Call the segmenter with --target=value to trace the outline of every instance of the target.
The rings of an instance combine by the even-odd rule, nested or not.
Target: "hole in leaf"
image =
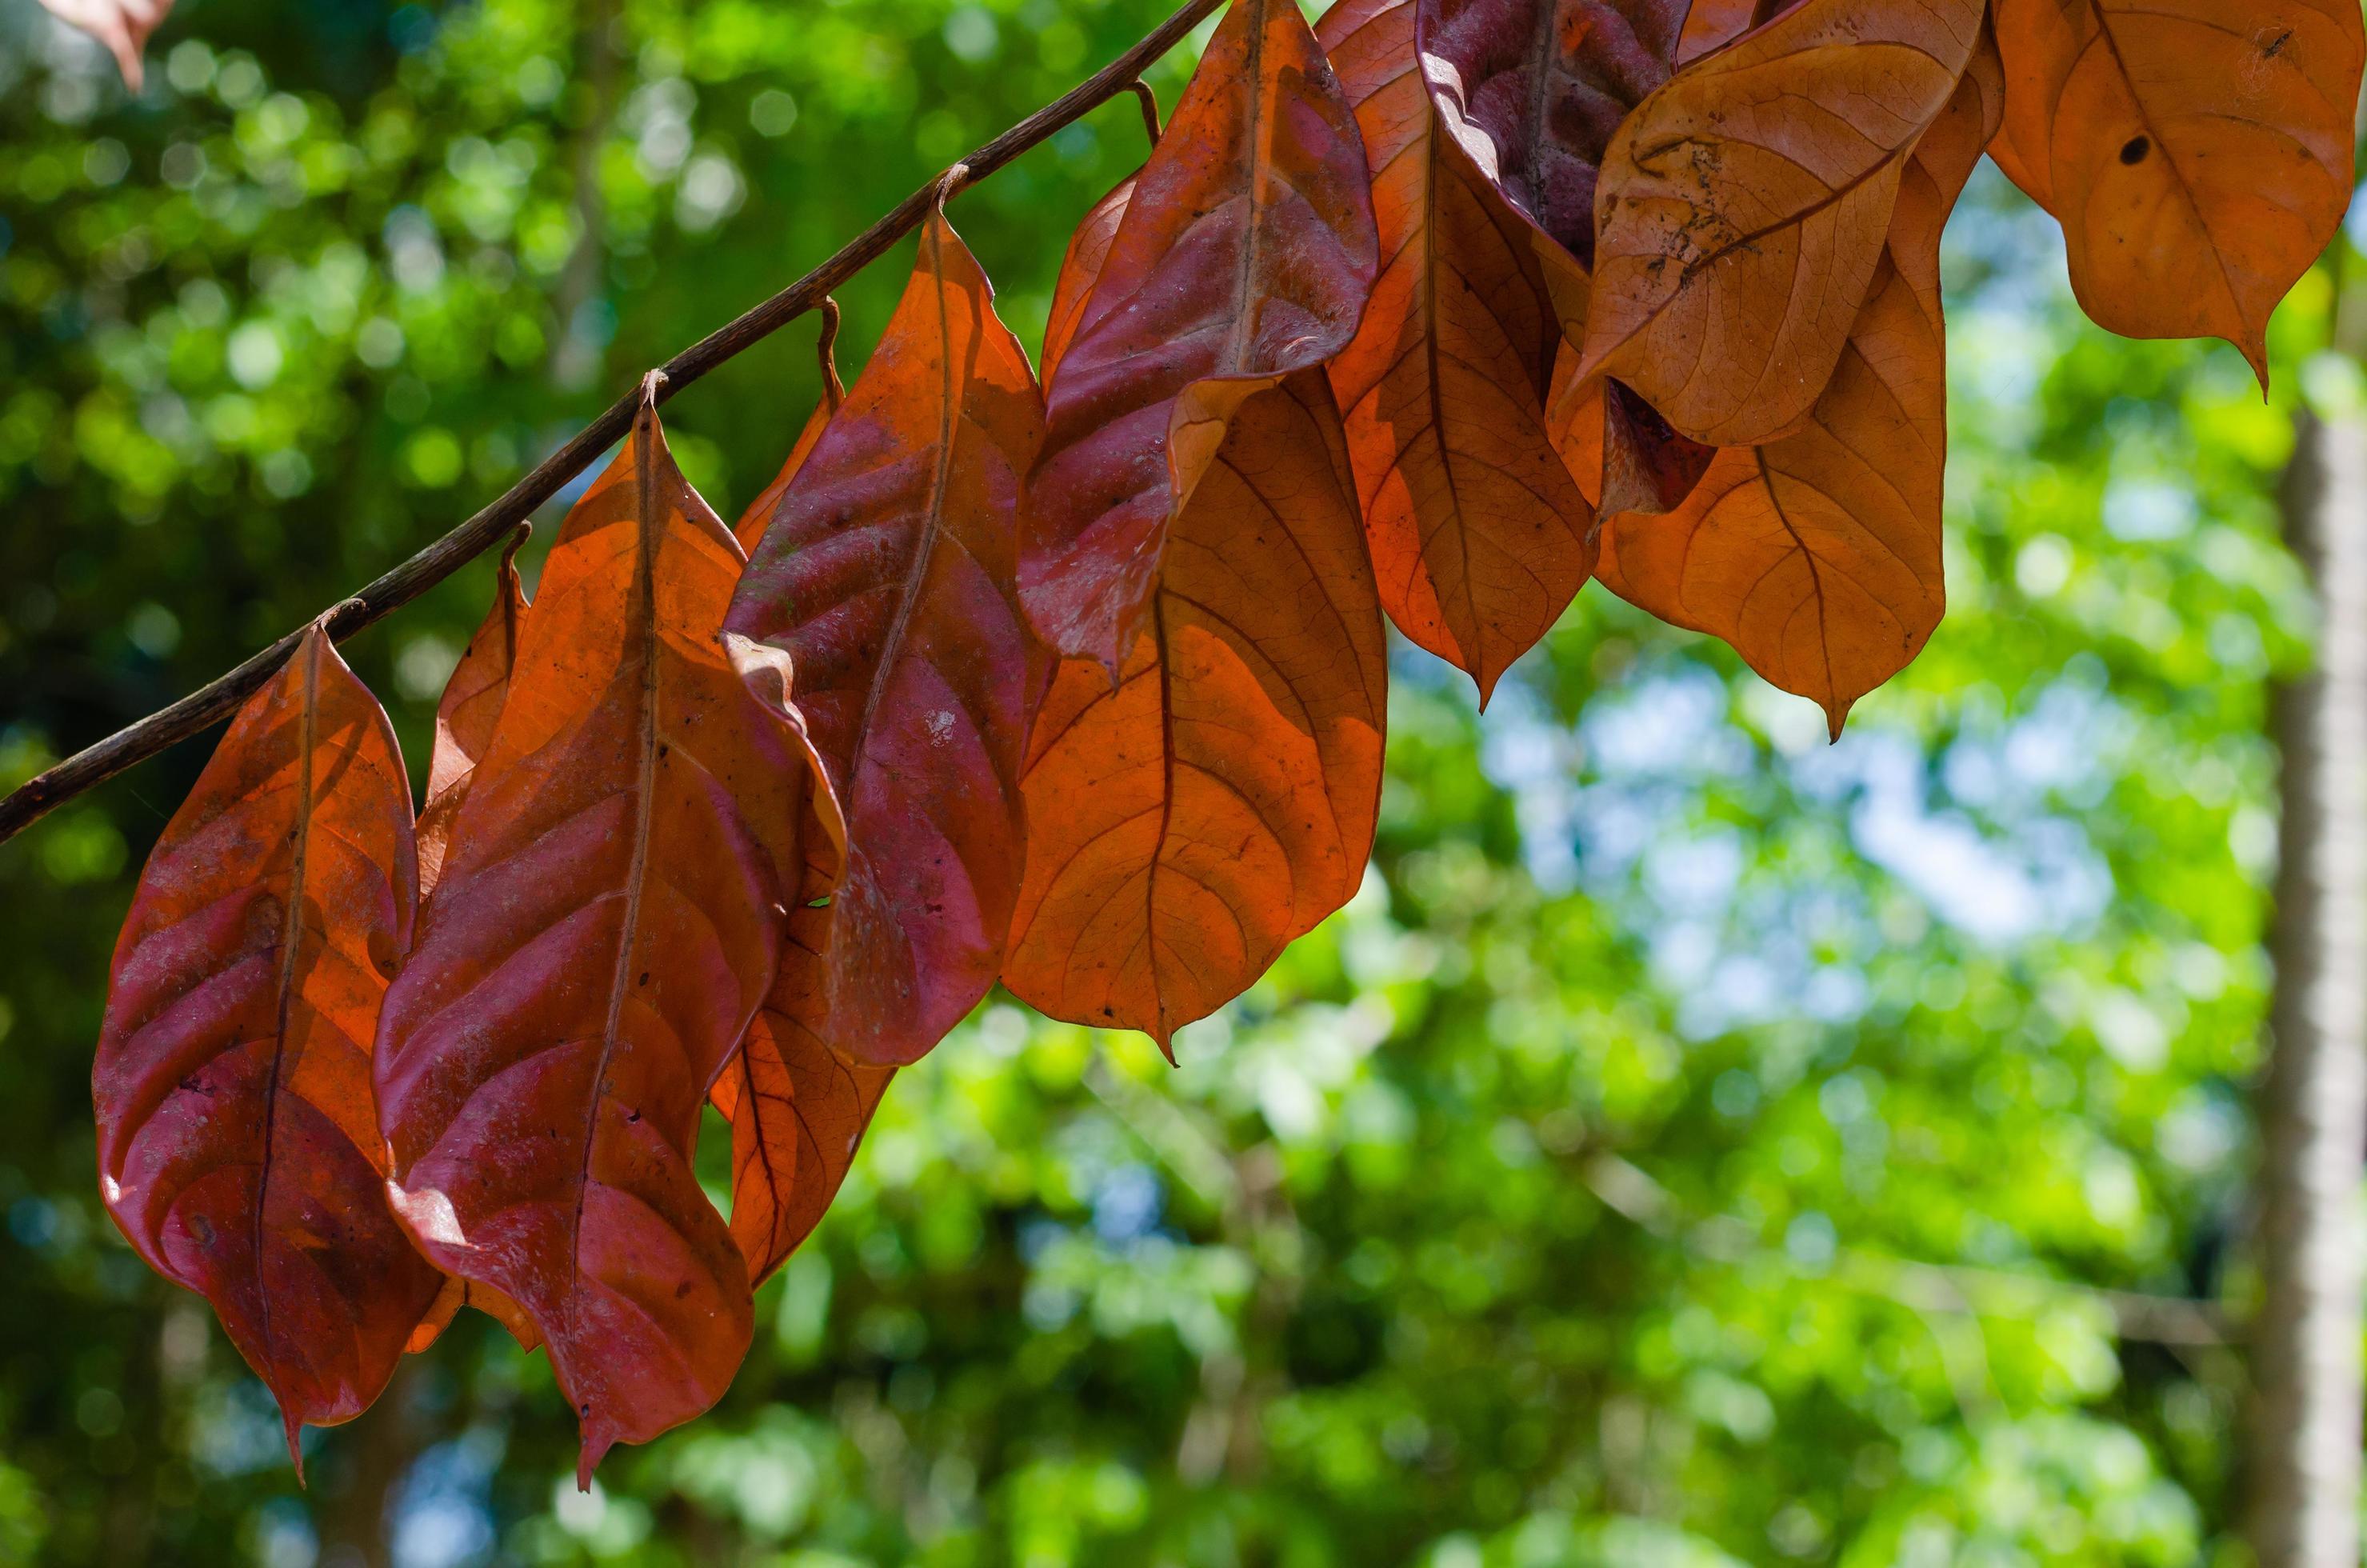
[[[2124,165],[2134,165],[2143,161],[2150,151],[2151,144],[2148,137],[2140,135],[2131,139],[2122,146],[2119,155],[2120,161]]]

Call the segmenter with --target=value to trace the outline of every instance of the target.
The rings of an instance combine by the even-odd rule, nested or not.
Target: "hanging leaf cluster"
[[[159,1272],[205,1295],[298,1431],[354,1417],[464,1304],[544,1349],[582,1424],[583,1479],[615,1441],[644,1441],[713,1405],[750,1346],[753,1295],[825,1210],[895,1070],[923,1056],[997,983],[1054,1017],[1171,1037],[1240,993],[1357,888],[1376,829],[1386,704],[1385,619],[1489,690],[1591,578],[1669,621],[1719,636],[1771,681],[1842,716],[1918,653],[1941,617],[1945,410],[1940,232],[1983,150],[2063,222],[2079,300],[2120,332],[2225,336],[2265,371],[2265,317],[2334,233],[2347,202],[2362,40],[2354,0],[1342,0],[1311,30],[1291,0],[1235,0],[1150,159],[1088,213],[1064,256],[1038,376],[939,203],[922,227],[912,279],[862,376],[815,411],[776,482],[728,528],[673,464],[647,382],[630,439],[565,519],[529,605],[512,563],[444,699],[418,817],[387,718],[318,629],[236,721],[148,862],[120,941],[95,1074],[103,1194],[116,1222]],[[732,1130],[728,1220],[693,1174],[705,1105]]]

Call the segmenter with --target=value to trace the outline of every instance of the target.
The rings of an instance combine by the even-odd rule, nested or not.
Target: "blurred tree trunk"
[[[416,1396],[420,1365],[417,1356],[404,1356],[373,1410],[340,1433],[347,1470],[337,1491],[321,1499],[315,1519],[320,1535],[319,1568],[385,1568],[391,1559],[392,1506],[398,1488],[426,1438]]]
[[[2303,415],[2284,496],[2285,534],[2315,585],[2321,627],[2314,668],[2276,694],[2272,723],[2282,756],[2280,857],[2272,941],[2276,968],[2271,1050],[2260,1101],[2262,1151],[2259,1187],[2262,1301],[2250,1330],[2249,1538],[2260,1568],[2353,1568],[2360,1562],[2361,1240],[2359,1192],[2367,1125],[2367,422],[2352,415],[2326,423]]]

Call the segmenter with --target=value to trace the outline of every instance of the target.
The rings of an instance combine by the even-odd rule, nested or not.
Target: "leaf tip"
[[[580,1494],[591,1493],[594,1473],[613,1443],[613,1439],[604,1432],[595,1432],[586,1411],[584,1417],[586,1424],[583,1433],[576,1473],[577,1487]]]
[[[2265,327],[2251,327],[2242,340],[2228,339],[2243,356],[2251,369],[2259,386],[2264,403],[2271,399],[2271,377]]]
[[[1466,669],[1477,687],[1478,711],[1484,715],[1488,710],[1498,685],[1504,672],[1501,668],[1491,667],[1483,659],[1476,667]]]
[[[281,1406],[284,1428],[293,1470],[300,1488],[307,1488],[300,1441],[303,1424],[301,1416],[283,1400]]]
[[[1841,737],[1845,722],[1854,699],[1822,703],[1828,720],[1829,744],[1837,744]]]
[[[728,621],[719,638],[728,663],[754,699],[776,717],[794,724],[801,720],[792,697],[797,683],[793,657],[786,651],[733,629]]]
[[[1613,349],[1591,340],[1593,334],[1590,331],[1588,342],[1569,345],[1578,351],[1578,361],[1566,384],[1566,395],[1575,399],[1589,383],[1603,374],[1605,364]]]

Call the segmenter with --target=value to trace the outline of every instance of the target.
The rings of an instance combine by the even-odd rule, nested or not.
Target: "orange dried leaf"
[[[449,1325],[466,1301],[467,1281],[444,1276],[439,1290],[426,1312],[413,1329],[404,1346],[406,1353],[423,1353],[433,1346]]]
[[[1139,171],[1118,183],[1092,207],[1070,237],[1063,257],[1048,317],[1039,371],[1041,381],[1048,384],[1079,324],[1132,196]]]
[[[1747,33],[1754,19],[1755,0],[1693,0],[1687,11],[1674,56],[1675,64],[1681,68]]]
[[[1546,424],[1565,463],[1605,526],[1620,514],[1657,514],[1673,510],[1693,492],[1717,451],[1675,433],[1652,407],[1624,383],[1607,376],[1580,383],[1576,377],[1576,347],[1565,342],[1557,360],[1554,392],[1548,403]]]
[[[1687,18],[1686,0],[1423,0],[1418,19],[1423,68],[1449,138],[1467,151],[1481,176],[1547,241],[1537,252],[1570,327],[1583,325],[1586,268],[1594,263],[1596,192],[1606,150],[1628,112],[1670,79]]]
[[[1155,582],[1163,533],[1200,484],[1237,405],[1294,371],[1319,365],[1349,342],[1372,288],[1376,245],[1361,142],[1333,73],[1291,0],[1234,0],[1125,208],[1048,391],[1045,440],[1027,488],[1020,590],[1028,617],[1046,643],[1064,656],[1094,658],[1114,675],[1140,641]]]
[[[744,557],[753,558],[781,499],[845,398],[835,358],[835,347],[842,316],[835,297],[825,296],[821,306],[821,322],[817,345],[817,358],[823,383],[822,398],[810,414],[776,476],[747,507],[732,528]]]
[[[744,555],[752,558],[791,482],[800,471],[839,404],[836,396],[827,394],[810,414],[780,471],[741,516],[731,530]]]
[[[451,828],[473,770],[490,744],[508,688],[519,628],[528,607],[515,558],[527,535],[521,529],[498,563],[493,605],[451,674],[438,704],[425,805],[418,819],[419,883],[423,903],[430,897],[440,874]]]
[[[862,375],[785,494],[736,593],[725,625],[732,659],[763,699],[782,712],[812,756],[815,811],[841,868],[829,883],[828,934],[820,946],[821,1007],[810,1025],[819,1037],[856,1057],[888,1065],[918,1059],[964,1017],[994,982],[1017,888],[1023,835],[1018,789],[1028,649],[1014,596],[1020,479],[1041,435],[1041,401],[1022,347],[993,313],[988,279],[939,211],[923,225],[915,270],[898,311]]]
[[[414,1241],[440,1268],[510,1296],[540,1332],[583,1430],[580,1483],[615,1440],[643,1441],[710,1406],[743,1358],[753,1325],[746,1265],[691,1170],[701,1105],[773,982],[784,931],[798,763],[785,728],[749,696],[723,655],[718,632],[742,561],[731,537],[672,464],[647,390],[631,440],[566,518],[521,634],[507,700],[456,819],[435,904],[379,1024],[379,1120],[394,1159],[388,1192]]]
[[[1805,421],[1837,366],[1882,258],[1900,176],[1918,138],[1948,105],[1981,31],[1984,0],[1870,6],[1858,0],[1803,0],[1790,10],[1683,71],[1638,106],[1609,145],[1598,196],[1596,272],[1578,380],[1609,373],[1627,382],[1682,435],[1711,445],[1743,446],[1773,440]]]
[[[735,1056],[713,1085],[709,1100],[733,1128],[731,1230],[754,1285],[763,1283],[802,1242],[820,1221],[847,1175],[863,1134],[896,1069],[858,1062],[832,1048],[815,1030],[823,1014],[822,962],[832,930],[830,892],[841,858],[811,810],[810,791],[800,780],[798,814],[801,869],[775,985]]]
[[[827,908],[814,907],[833,875],[836,858],[810,813],[804,829],[809,850],[800,897],[790,912],[788,939],[774,990],[750,1028],[742,1049],[713,1086],[711,1101],[733,1129],[731,1228],[753,1283],[762,1284],[811,1233],[846,1177],[858,1145],[896,1069],[860,1062],[832,1048],[814,1029],[822,998],[818,978],[830,927]]]
[[[2007,74],[2006,125],[1993,151],[2010,176],[2063,222],[2074,290],[2089,315],[2105,328],[2135,337],[2217,336],[2238,347],[2266,385],[2266,323],[2274,306],[2335,235],[2353,190],[2354,118],[2366,48],[2359,6],[2350,0],[1997,0],[1994,20]]]
[[[742,1051],[715,1087],[714,1101],[733,1130],[733,1233],[748,1260],[751,1278],[760,1284],[787,1258],[820,1221],[847,1175],[864,1133],[897,1069],[869,1065],[840,1055],[785,1014],[767,1006],[753,1024]]]
[[[462,1306],[472,1306],[496,1319],[529,1352],[540,1346],[541,1338],[533,1323],[515,1301],[480,1283],[446,1276],[442,1289],[429,1311],[413,1333],[405,1347],[409,1353],[422,1353],[430,1348],[455,1318]]]
[[[1368,858],[1377,807],[1386,698],[1380,613],[1350,492],[1336,410],[1320,372],[1303,371],[1242,402],[1184,513],[1165,531],[1137,635],[1114,683],[1096,659],[1072,657],[1059,665],[1034,723],[1025,783],[1029,828],[1026,868],[1003,978],[1014,993],[1056,1018],[1146,1030],[1165,1047],[1175,1028],[1206,1015],[1250,985],[1288,943],[1353,896]]]
[[[1548,631],[1590,574],[1594,516],[1558,459],[1543,422],[1542,399],[1561,329],[1538,261],[1535,234],[1444,128],[1419,66],[1414,0],[1345,0],[1326,14],[1318,30],[1356,114],[1374,178],[1373,196],[1384,266],[1357,335],[1331,365],[1384,608],[1411,641],[1472,674],[1485,700],[1504,669]]]
[[[1947,110],[1920,141],[1909,162],[1875,281],[1834,374],[1801,432],[1761,447],[1722,449],[1687,504],[1667,517],[1619,516],[1607,524],[1601,575],[1608,587],[1670,621],[1722,636],[1770,682],[1821,703],[1836,737],[1850,706],[1915,657],[1942,614],[1941,509],[1945,446],[1944,332],[1939,287],[1938,242],[1947,215],[1996,124],[2002,95],[1995,52],[1984,42]]]
[[[386,715],[315,626],[280,673],[244,706],[150,857],[119,941],[93,1077],[103,1199],[128,1241],[162,1274],[208,1298],[240,1352],[278,1399],[294,1461],[302,1424],[331,1425],[357,1416],[379,1392],[441,1284],[387,1211],[368,1055],[389,983],[411,941],[417,890],[409,783]]]
[[[1431,0],[1419,10],[1419,51],[1443,138],[1442,169],[1460,173],[1473,201],[1508,233],[1522,231],[1564,340],[1582,342],[1591,311],[1596,199],[1603,159],[1619,125],[1633,108],[1669,80],[1693,19],[1682,0]],[[1603,422],[1600,387],[1568,375],[1569,357],[1549,343],[1533,372],[1548,439],[1567,450],[1573,429],[1589,444],[1579,463],[1564,462],[1590,507],[1603,509],[1603,468],[1618,477],[1653,475],[1652,506],[1672,506],[1707,462],[1708,450],[1669,431],[1665,421],[1632,394],[1640,417]],[[1607,502],[1612,506],[1644,506],[1648,498],[1614,483]],[[1479,291],[1493,301],[1514,297],[1492,282]],[[1573,398],[1594,403],[1583,419],[1574,416]]]

